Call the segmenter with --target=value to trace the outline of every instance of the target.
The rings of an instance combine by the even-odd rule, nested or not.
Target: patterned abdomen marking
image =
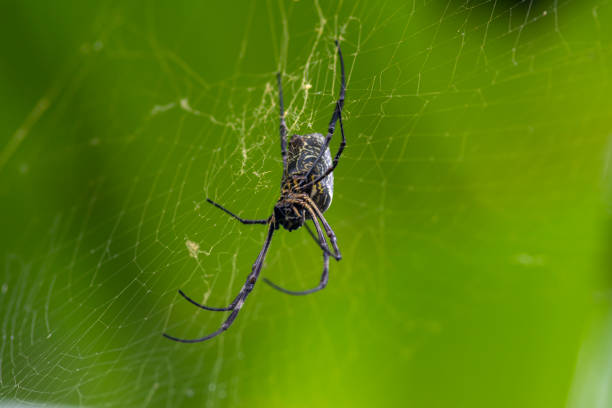
[[[304,175],[308,172],[320,153],[322,147],[324,146],[325,138],[322,134],[316,133],[304,135],[293,135],[289,141],[288,158],[288,177]],[[310,192],[310,196],[316,204],[318,208],[321,212],[325,212],[331,204],[333,196],[333,173],[330,173],[326,178],[315,184]],[[316,179],[325,173],[332,165],[332,160],[329,148],[327,148],[321,159],[311,173],[309,178],[312,180]]]

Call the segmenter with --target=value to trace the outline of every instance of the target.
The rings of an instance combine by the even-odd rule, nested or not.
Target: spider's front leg
[[[227,330],[235,320],[249,294],[253,289],[259,277],[263,263],[270,245],[275,228],[274,227],[274,220],[272,219],[269,226],[267,236],[262,249],[252,267],[252,271],[248,276],[245,283],[237,296],[230,306],[231,313],[218,330],[204,337],[196,339],[182,339],[163,333],[163,336],[171,340],[184,343],[196,343],[205,341],[218,335]],[[225,308],[221,309],[208,308],[204,307],[209,310],[225,310]]]
[[[320,226],[317,221],[315,214],[307,205],[306,208],[309,211],[316,229],[318,237],[318,242],[323,252],[323,260],[324,265],[319,284],[315,287],[311,289],[302,291],[294,291],[286,289],[272,282],[264,277],[264,281],[275,289],[290,295],[307,295],[324,289],[327,285],[329,277],[329,259],[330,255],[338,260],[340,259],[330,251]],[[309,233],[316,239],[310,230],[308,229]]]
[[[329,253],[334,259],[338,261],[342,259],[342,256],[338,247],[337,243],[337,239],[335,234],[333,230],[315,203],[312,198],[305,194],[303,194],[299,197],[305,201],[306,201],[307,205],[306,207],[311,214],[314,223],[317,225],[317,219],[320,220],[332,245],[333,251]]]
[[[205,310],[212,311],[228,311],[233,310],[238,302],[239,296],[240,298],[240,293],[237,295],[235,299],[231,302],[229,306],[221,308],[211,307],[204,305],[201,304],[197,302],[188,296],[181,290],[179,289],[178,291],[181,296],[194,305]]]
[[[229,306],[220,308],[214,307],[210,307],[199,303],[187,295],[180,289],[178,291],[181,296],[194,305],[200,308],[211,311],[229,311],[234,309],[239,301],[241,293],[238,294],[235,299],[231,302]],[[244,224],[267,224],[270,219],[262,220],[254,220],[244,219],[238,216],[232,212],[228,210],[219,204],[214,202],[207,197],[207,201],[216,207],[220,209],[239,221]]]

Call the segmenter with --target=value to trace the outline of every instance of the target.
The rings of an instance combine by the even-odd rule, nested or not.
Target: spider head
[[[291,231],[300,228],[303,224],[305,220],[305,212],[303,207],[298,204],[288,203],[281,200],[274,206],[274,216],[277,223],[283,226],[286,230]]]

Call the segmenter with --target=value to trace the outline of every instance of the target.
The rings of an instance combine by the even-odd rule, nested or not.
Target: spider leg
[[[205,341],[218,335],[225,331],[232,324],[241,308],[237,308],[232,312],[228,318],[222,325],[219,329],[212,333],[204,337],[196,339],[183,339],[179,338],[163,333],[163,336],[169,339],[177,342],[186,343],[196,343]]]
[[[288,131],[285,120],[285,116],[283,100],[283,94],[281,80],[281,74],[280,71],[277,75],[277,80],[279,92],[280,118],[280,132],[281,150],[283,165],[283,177],[287,171],[287,135]]]
[[[272,282],[266,278],[264,278],[264,282],[265,282],[273,288],[286,294],[297,296],[307,295],[312,293],[317,292],[323,289],[327,286],[329,274],[329,256],[327,252],[323,252],[324,262],[324,267],[320,282],[318,286],[314,288],[308,290],[302,291],[292,291],[284,288]]]
[[[336,103],[335,109],[330,120],[328,128],[328,132],[326,136],[324,146],[323,145],[317,159],[313,163],[305,177],[307,179],[310,175],[310,174],[322,158],[326,151],[334,132],[336,123],[340,118],[344,103],[346,86],[344,64],[340,47],[338,42],[336,39],[335,43],[337,47],[339,57],[341,66],[341,86],[339,98]],[[339,153],[335,154],[337,159],[344,148],[341,144],[341,149],[339,149]]]
[[[314,234],[306,222],[304,222],[303,226],[304,226],[310,235],[320,248],[329,255],[330,255],[335,258],[337,257],[334,254],[330,252],[327,246],[322,245],[320,240]],[[313,218],[312,217],[313,223],[318,229],[318,224],[317,226],[316,221],[314,218],[313,212],[309,210],[309,212]],[[296,215],[300,216],[300,214],[296,208],[292,207]],[[303,201],[301,204],[304,205]]]
[[[244,219],[242,218],[225,208],[219,204],[207,198],[206,200],[211,204],[220,209],[231,216],[239,221],[244,224],[267,224],[269,219],[257,219],[259,220]]]
[[[303,225],[305,225],[304,226],[310,235],[317,244],[323,251],[328,253],[328,255],[334,256],[328,248],[323,246],[321,243],[321,242],[314,234],[310,228],[305,222]]]
[[[272,282],[264,277],[264,281],[275,289],[290,295],[307,295],[322,290],[327,286],[329,275],[329,257],[330,255],[334,256],[329,250],[324,236],[320,226],[312,210],[307,205],[306,207],[312,216],[318,235],[318,242],[323,251],[323,259],[324,263],[323,270],[318,286],[309,290],[301,291],[294,291],[288,290]]]
[[[186,295],[183,291],[179,289],[178,291],[181,296],[194,305],[200,308],[211,311],[229,311],[234,309],[239,300],[241,293],[238,294],[235,299],[231,302],[229,306],[220,308],[215,307],[211,307],[203,305],[197,302],[190,297]],[[212,204],[216,207],[227,213],[231,216],[235,218],[244,224],[266,224],[269,220],[250,220],[244,219],[240,217],[218,204],[207,198],[207,201]]]
[[[302,197],[308,204],[307,208],[311,210],[316,214],[316,218],[320,220],[323,225],[331,243],[334,251],[331,255],[338,261],[343,258],[338,247],[337,242],[336,236],[333,230],[321,212],[316,205],[309,196],[304,194]],[[313,214],[313,219],[315,218]]]
[[[231,302],[229,306],[220,308],[203,305],[197,302],[188,296],[180,289],[178,291],[181,296],[194,305],[200,308],[211,311],[229,311],[234,309],[239,300],[241,293],[238,294],[235,299]],[[228,214],[238,220],[244,224],[266,224],[269,220],[250,220],[244,219],[240,217],[218,204],[207,198],[207,201]]]
[[[229,306],[221,308],[209,307],[201,304],[197,302],[188,296],[181,290],[179,289],[178,291],[181,296],[194,305],[200,308],[211,311],[226,311],[233,310],[238,301],[239,297],[240,297],[240,293],[237,295],[235,299],[231,302]]]
[[[338,164],[341,155],[346,145],[346,141],[344,133],[343,128],[341,113],[339,113],[338,121],[339,121],[342,139],[337,152],[333,160],[332,166],[328,169],[327,169],[325,173],[316,179],[310,182],[302,187],[306,187],[312,184],[316,184],[317,183],[325,178],[334,171]]]
[[[337,242],[336,236],[333,230],[322,214],[316,209],[318,213],[319,218],[328,236],[333,248],[335,255],[333,253],[332,256],[338,261],[342,259],[342,256],[338,247]]]
[[[269,227],[267,236],[262,249],[252,267],[252,271],[248,276],[245,283],[233,303],[234,305],[232,311],[228,317],[223,323],[219,329],[209,335],[196,339],[183,339],[171,336],[163,332],[163,336],[171,340],[184,343],[196,343],[205,341],[218,335],[227,330],[235,320],[247,297],[253,289],[256,282],[260,274],[263,263],[271,242],[274,231],[274,220],[271,220]]]

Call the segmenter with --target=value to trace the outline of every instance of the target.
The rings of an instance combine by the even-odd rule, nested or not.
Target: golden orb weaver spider
[[[195,306],[210,311],[232,311],[218,330],[204,337],[195,339],[182,339],[163,333],[164,337],[178,342],[189,343],[203,342],[220,334],[229,328],[236,318],[258,279],[274,232],[282,226],[289,231],[305,226],[310,234],[318,243],[323,252],[324,264],[319,284],[314,288],[303,291],[293,291],[285,289],[264,278],[264,281],[277,290],[293,295],[305,295],[324,289],[328,282],[329,268],[329,256],[340,261],[341,255],[337,245],[335,234],[323,215],[331,204],[333,193],[333,172],[346,145],[341,115],[345,97],[346,84],[343,58],[337,39],[335,42],[341,66],[341,83],[340,94],[330,121],[326,137],[318,133],[303,135],[293,134],[287,144],[288,129],[285,120],[281,79],[281,73],[277,74],[279,93],[280,117],[280,138],[283,167],[283,176],[281,182],[281,195],[268,219],[244,219],[218,204],[207,198],[208,202],[244,224],[268,224],[268,232],[262,248],[244,285],[229,306],[220,308],[205,306],[195,301],[179,289],[179,294]],[[332,162],[329,145],[338,121],[342,138],[337,152]],[[304,222],[308,219],[313,220],[317,235],[316,237]],[[319,221],[323,226],[333,250],[330,250]]]

